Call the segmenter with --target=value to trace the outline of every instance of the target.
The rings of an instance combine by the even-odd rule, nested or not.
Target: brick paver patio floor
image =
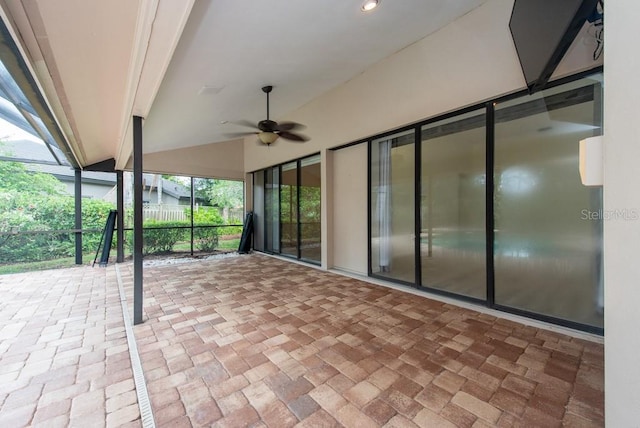
[[[559,426],[603,426],[603,345],[556,333],[262,255],[256,254],[215,260],[144,268],[146,323],[133,327],[157,426],[267,426],[271,427],[370,426],[408,427]],[[0,425],[13,427],[56,421],[58,426],[140,425],[115,275],[115,266],[104,269],[84,268],[0,277]],[[131,304],[132,264],[118,265]]]
[[[24,426],[66,427],[140,426],[138,404],[135,392],[118,288],[114,269],[80,267],[76,268],[0,276],[0,427],[18,428]]]

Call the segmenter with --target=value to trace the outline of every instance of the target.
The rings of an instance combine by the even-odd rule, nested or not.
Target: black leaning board
[[[238,252],[242,254],[246,254],[250,252],[251,248],[251,241],[253,230],[253,212],[247,212],[242,233],[238,250]]]
[[[108,263],[111,248],[113,233],[115,226],[117,214],[117,210],[111,210],[108,217],[103,233],[103,237],[102,244],[103,244],[102,251],[100,259],[99,266],[106,266]]]

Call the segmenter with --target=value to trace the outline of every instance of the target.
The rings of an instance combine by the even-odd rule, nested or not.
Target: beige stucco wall
[[[244,148],[242,140],[235,140],[226,142],[153,153],[144,153],[143,158],[143,168],[145,172],[212,178],[239,180],[245,180],[244,157]],[[132,169],[132,159],[127,165],[127,169]]]
[[[333,197],[331,203],[330,215],[332,215],[332,232],[329,244],[332,259],[329,267],[341,269],[350,272],[367,275],[367,144],[361,144],[332,152],[333,159]]]

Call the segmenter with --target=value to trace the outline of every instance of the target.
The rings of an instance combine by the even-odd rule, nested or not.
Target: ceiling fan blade
[[[258,129],[257,124],[249,121],[247,120],[241,120],[237,121],[233,121],[228,123],[240,126],[247,127],[255,129]]]
[[[292,122],[281,122],[283,123],[279,123],[276,127],[276,130],[281,131],[291,131],[296,129],[300,130],[306,128],[306,126],[298,123]]]
[[[244,137],[249,135],[253,135],[257,134],[256,132],[252,132],[248,131],[250,132],[241,132],[229,133],[225,133],[224,135],[229,138],[237,138]]]
[[[285,132],[278,132],[279,136],[285,139],[296,142],[305,142],[309,140],[309,138],[305,136],[300,134],[296,134],[284,131]]]

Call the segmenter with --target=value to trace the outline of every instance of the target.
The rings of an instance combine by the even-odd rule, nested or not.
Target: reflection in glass
[[[601,86],[596,80],[585,79],[531,96],[500,104],[496,107],[494,212],[495,216],[495,298],[497,304],[521,309],[598,327],[603,327],[601,275],[602,220],[585,218],[584,212],[600,212],[602,205],[601,188],[582,186],[579,175],[578,141],[601,133]]]
[[[254,230],[256,234],[255,249],[267,252],[286,255],[316,263],[321,263],[321,173],[320,154],[308,157],[254,173],[254,198],[255,226]]]
[[[298,199],[297,166],[297,162],[292,162],[282,166],[280,189],[280,194],[281,248],[281,253],[293,256],[298,258],[298,214],[297,210],[298,206]]]
[[[266,170],[265,185],[265,217],[264,221],[265,227],[265,251],[276,253],[280,252],[279,205],[279,167],[273,167]]]
[[[260,251],[264,251],[264,239],[265,231],[264,227],[265,201],[265,171],[261,170],[253,174],[253,195],[254,201],[253,205],[254,219],[253,223],[254,225],[254,234],[253,239],[254,249]]]
[[[320,155],[315,156],[303,159],[300,162],[299,213],[300,211],[300,258],[303,259],[317,262],[321,262],[321,172]]]
[[[410,131],[371,141],[371,268],[373,274],[413,283],[415,282],[415,185],[414,181],[415,173],[414,161],[415,155],[414,131]]]
[[[421,227],[420,246],[422,286],[439,289],[458,294],[485,299],[486,293],[485,181],[485,113],[477,111],[427,125],[422,128],[421,167]]]

